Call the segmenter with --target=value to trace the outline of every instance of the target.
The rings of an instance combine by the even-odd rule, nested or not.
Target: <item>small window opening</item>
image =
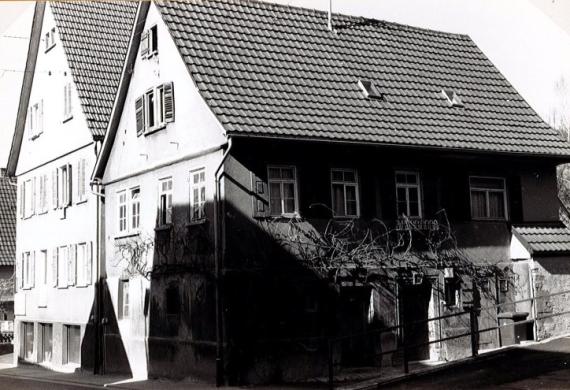
[[[366,80],[360,80],[359,79],[358,84],[364,94],[365,97],[371,99],[382,99],[383,95],[380,91],[377,84],[372,81]]]
[[[454,91],[449,89],[443,89],[441,93],[447,100],[450,107],[455,107],[455,106],[459,107],[463,107],[464,105],[461,99],[458,94]]]

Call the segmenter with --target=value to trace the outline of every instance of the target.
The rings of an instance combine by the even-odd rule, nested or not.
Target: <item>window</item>
[[[51,48],[55,46],[55,34],[56,30],[54,26],[53,28],[52,28],[46,32],[45,37],[45,52],[49,51]]]
[[[35,197],[35,185],[36,181],[34,177],[33,179],[29,179],[25,181],[21,190],[21,200],[22,204],[21,205],[23,209],[23,218],[28,218],[35,214],[35,204],[36,206]]]
[[[81,243],[75,245],[76,261],[76,266],[77,286],[86,286],[91,284],[92,263],[91,252],[91,243]]]
[[[39,288],[37,306],[41,308],[47,307],[47,291],[48,277],[47,250],[42,250],[37,252],[37,258],[34,262],[37,267],[38,287]]]
[[[158,41],[157,26],[155,25],[150,28],[142,34],[141,39],[141,56],[143,59],[152,57],[158,54]]]
[[[63,121],[66,121],[72,118],[73,114],[72,113],[72,83],[70,82],[66,82],[64,86],[64,104]]]
[[[38,357],[40,362],[45,362],[43,363],[51,362],[52,358],[53,346],[53,328],[52,324],[39,323],[39,331],[41,340],[40,347],[40,352]]]
[[[63,356],[63,364],[80,364],[80,326],[72,325],[64,325]]]
[[[21,257],[20,274],[20,287],[24,289],[29,289],[34,287],[35,273],[35,266],[34,262],[35,258],[35,252],[23,252]]]
[[[118,315],[119,319],[129,318],[130,299],[129,296],[129,280],[119,280],[118,304]]]
[[[169,82],[158,86],[148,90],[144,95],[135,100],[135,105],[136,123],[137,135],[139,136],[144,133],[149,133],[162,128],[168,123],[174,121],[174,104],[173,83]]]
[[[123,190],[118,193],[118,205],[119,211],[118,209],[119,223],[119,232],[122,233],[127,231],[127,196],[126,191]]]
[[[296,171],[295,167],[289,166],[270,166],[268,169],[268,175],[270,202],[270,211],[271,215],[290,215],[298,213],[297,194]]]
[[[37,138],[43,131],[43,99],[30,106],[28,113],[27,124],[28,122],[28,138],[32,140]]]
[[[70,206],[71,202],[71,191],[72,185],[71,181],[72,175],[71,176],[72,168],[70,164],[67,164],[55,169],[52,175],[52,195],[53,204],[54,208],[64,208]]]
[[[61,246],[57,248],[57,287],[62,288],[66,288],[68,280],[67,274],[68,270],[68,246]]]
[[[441,93],[446,99],[449,106],[451,107],[455,107],[455,106],[459,107],[463,107],[463,103],[459,96],[455,91],[448,89],[443,89]]]
[[[411,217],[416,217],[420,218],[422,215],[421,201],[420,176],[418,172],[408,171],[397,171],[395,175],[396,179],[396,190],[397,212],[399,216],[404,215]]]
[[[507,219],[507,209],[506,188],[505,179],[493,177],[469,177],[470,186],[471,214],[473,219],[502,220]]]
[[[448,306],[458,306],[460,299],[460,282],[457,278],[453,277],[454,278],[444,278],[444,294],[445,304]]]
[[[130,190],[130,220],[131,226],[130,224],[131,231],[135,231],[139,229],[140,225],[140,188],[137,187]]]
[[[166,178],[159,181],[159,203],[158,207],[159,213],[159,219],[158,217],[159,226],[170,224],[172,221],[172,187],[173,185],[172,178]]]
[[[38,209],[39,207],[39,213],[42,214],[48,212],[47,194],[48,178],[47,174],[44,174],[39,177],[39,198],[38,200],[39,204]]]
[[[21,322],[21,336],[22,334],[20,345],[20,356],[27,360],[31,360],[33,357],[34,332],[34,324],[30,322]]]
[[[357,217],[359,213],[358,184],[356,171],[351,169],[332,169],[331,172],[332,198],[332,207],[335,217]]]
[[[365,97],[371,99],[382,99],[383,95],[380,91],[376,83],[372,81],[368,80],[359,80],[358,85],[361,89]]]
[[[205,211],[204,209],[206,201],[205,169],[201,168],[193,171],[191,171],[190,186],[190,206],[191,204],[190,219],[194,221],[200,220],[205,218]]]
[[[76,183],[76,195],[77,197],[76,202],[79,203],[87,200],[86,195],[86,159],[83,158],[78,160],[77,164],[76,175],[77,178]]]

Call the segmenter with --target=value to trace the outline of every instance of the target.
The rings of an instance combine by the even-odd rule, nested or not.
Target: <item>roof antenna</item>
[[[329,0],[328,15],[328,27],[329,31],[333,31],[332,16],[332,0]]]

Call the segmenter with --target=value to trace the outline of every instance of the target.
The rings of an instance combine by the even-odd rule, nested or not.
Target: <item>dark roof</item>
[[[50,2],[59,33],[77,91],[90,129],[95,137],[100,137],[104,136],[117,91],[131,35],[133,24],[139,2],[131,1],[90,1],[69,2]]]
[[[16,192],[15,179],[4,177],[0,177],[0,266],[13,266],[16,253]]]
[[[523,244],[525,244],[532,254],[541,254],[566,252],[570,252],[570,230],[566,227],[562,225],[557,226],[519,226],[513,227],[514,233],[524,240]]]
[[[158,7],[199,90],[230,135],[269,136],[323,140],[332,140],[512,153],[570,156],[570,147],[531,108],[468,36],[440,32],[370,19],[334,14],[335,32],[328,31],[326,12],[256,1],[236,0],[204,0],[177,2],[157,2]],[[358,84],[359,80],[373,81],[383,94],[383,100],[365,98]],[[450,107],[441,89],[455,90],[465,107]]]

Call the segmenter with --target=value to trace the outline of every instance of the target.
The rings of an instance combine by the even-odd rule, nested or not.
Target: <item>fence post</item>
[[[333,341],[330,337],[328,340],[328,384],[329,390],[333,390],[334,388],[334,371],[333,350]]]
[[[476,308],[472,307],[469,312],[470,318],[470,329],[472,356],[475,357],[478,355],[478,327],[476,314],[475,309]]]

